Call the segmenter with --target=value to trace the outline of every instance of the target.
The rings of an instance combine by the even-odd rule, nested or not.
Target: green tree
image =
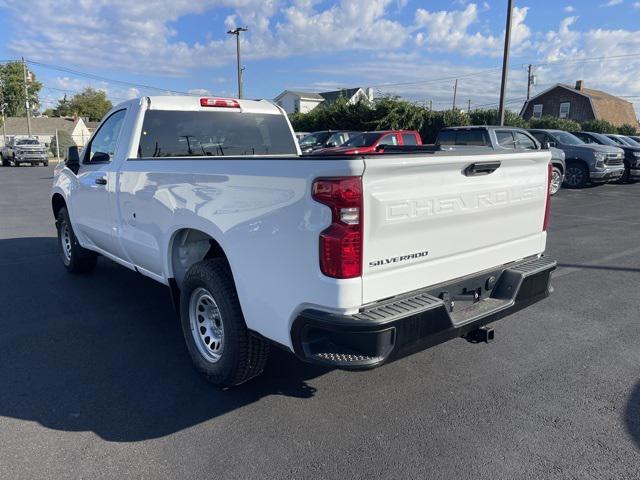
[[[582,130],[590,132],[598,133],[602,133],[613,134],[617,133],[617,128],[612,124],[604,120],[595,119],[589,120],[582,123]]]
[[[543,116],[542,118],[536,119],[532,118],[529,123],[530,123],[531,128],[550,129],[562,130],[567,131],[579,131],[583,129],[579,123],[575,121],[568,119],[561,119],[557,117],[549,116]]]
[[[106,92],[101,90],[97,90],[90,87],[87,87],[80,93],[73,96],[69,102],[69,105],[71,112],[81,117],[88,117],[90,121],[99,121],[113,106],[111,102],[107,97]]]
[[[26,116],[23,68],[22,62],[16,61],[0,65],[0,102],[8,104],[5,110],[5,116]],[[39,107],[39,93],[43,85],[35,79],[35,75],[32,71],[28,85],[28,98],[31,110],[36,111]]]
[[[56,106],[53,110],[53,116],[60,117],[66,117],[73,116],[74,112],[71,103],[67,98],[66,93],[63,99],[58,100],[58,104]]]
[[[621,134],[622,135],[629,135],[634,136],[638,134],[638,131],[636,126],[628,124],[625,124],[617,128],[617,133]]]
[[[498,109],[482,109],[473,111],[470,114],[470,125],[499,125],[498,116]],[[525,128],[529,128],[529,123],[517,114],[509,110],[505,110],[505,125],[514,127]]]
[[[63,130],[58,130],[59,150],[61,157],[65,157],[66,154],[69,147],[76,145],[72,137],[68,132]],[[50,149],[54,156],[57,152],[56,143],[56,138],[54,135],[50,144]]]

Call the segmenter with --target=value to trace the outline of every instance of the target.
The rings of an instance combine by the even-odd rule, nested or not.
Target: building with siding
[[[580,122],[596,119],[607,121],[618,127],[624,124],[638,125],[636,113],[632,103],[602,91],[585,88],[583,80],[578,80],[574,86],[559,84],[546,90],[535,96],[525,103],[520,115],[526,120],[548,116],[571,119]]]

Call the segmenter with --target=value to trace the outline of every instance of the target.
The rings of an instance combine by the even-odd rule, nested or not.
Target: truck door
[[[120,258],[121,250],[113,230],[115,218],[112,206],[114,196],[116,189],[116,169],[114,160],[118,150],[118,141],[120,137],[123,123],[126,113],[126,108],[115,112],[102,122],[99,129],[84,150],[81,160],[81,166],[77,175],[79,181],[73,194],[72,211],[72,221],[75,231],[88,244]]]

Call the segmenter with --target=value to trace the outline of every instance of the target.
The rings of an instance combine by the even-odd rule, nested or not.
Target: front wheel
[[[567,166],[565,174],[564,184],[570,188],[583,188],[587,183],[589,179],[589,172],[587,168],[584,164],[578,163],[572,163]]]
[[[224,259],[207,259],[193,265],[188,271],[181,287],[180,314],[182,328],[187,348],[197,370],[210,382],[221,387],[228,387],[240,384],[260,374],[268,359],[269,345],[264,341],[251,335],[246,326],[229,266]]]
[[[72,227],[67,209],[64,207],[59,211],[56,222],[58,234],[58,244],[61,257],[65,268],[71,273],[86,273],[91,271],[95,268],[97,261],[97,254],[84,248],[79,244]]]
[[[552,174],[550,188],[550,193],[553,197],[553,195],[557,194],[561,187],[562,183],[562,172],[558,167],[554,166],[552,168]]]

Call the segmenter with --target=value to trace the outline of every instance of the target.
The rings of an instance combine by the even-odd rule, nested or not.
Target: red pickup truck
[[[339,154],[343,155],[348,154],[360,154],[383,153],[385,145],[422,145],[421,137],[417,131],[409,130],[386,130],[382,131],[363,132],[360,134],[352,137],[346,142],[340,146],[316,150],[313,154]]]

